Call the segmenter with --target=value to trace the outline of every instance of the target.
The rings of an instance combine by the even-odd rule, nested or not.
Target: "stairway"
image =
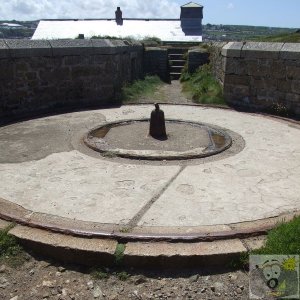
[[[185,54],[187,53],[188,49],[189,48],[181,48],[175,47],[172,47],[168,48],[168,55],[170,70],[170,76],[171,80],[179,80],[180,76],[181,76],[182,70],[186,62],[186,59]]]

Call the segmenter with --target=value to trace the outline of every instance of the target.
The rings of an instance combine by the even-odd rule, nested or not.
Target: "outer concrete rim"
[[[9,234],[15,237],[24,246],[34,252],[48,256],[60,261],[90,266],[114,266],[135,267],[139,268],[144,267],[166,268],[191,267],[208,267],[219,268],[239,258],[242,253],[246,253],[252,250],[257,249],[264,245],[265,240],[265,236],[261,236],[252,238],[223,240],[215,241],[188,243],[171,243],[158,241],[142,242],[133,242],[123,243],[125,249],[121,261],[116,262],[116,257],[115,253],[118,248],[119,242],[115,240],[111,240],[95,238],[86,238],[71,236],[59,233],[55,233],[40,229],[25,227],[21,225],[12,226],[8,223],[3,227],[4,222],[0,220],[0,228],[6,228],[10,225]]]
[[[130,119],[103,123],[102,125],[93,128],[86,134],[84,136],[83,140],[85,145],[94,150],[102,154],[113,155],[120,157],[129,159],[148,160],[188,160],[192,159],[209,157],[221,153],[231,147],[232,143],[232,139],[228,133],[223,130],[227,130],[218,126],[201,122],[188,121],[177,119],[166,119],[166,121],[187,124],[194,124],[199,126],[203,125],[208,127],[213,130],[221,132],[224,136],[226,141],[224,146],[218,149],[213,150],[208,152],[192,151],[179,152],[173,151],[168,151],[164,154],[159,155],[153,154],[155,155],[144,154],[137,150],[115,149],[108,149],[102,148],[98,146],[94,143],[90,141],[90,134],[94,131],[110,125],[126,124],[127,123],[129,124],[135,122],[146,122],[150,120],[149,118],[142,118],[136,119]]]
[[[153,241],[157,242],[161,241],[172,242],[203,242],[243,238],[265,235],[270,230],[275,227],[280,223],[290,221],[296,216],[300,216],[300,211],[289,212],[278,216],[269,218],[232,224],[228,224],[224,230],[220,230],[218,226],[209,225],[193,227],[195,233],[178,233],[178,227],[151,227],[158,230],[158,232],[147,233],[147,227],[142,227],[140,231],[126,232],[128,229],[116,224],[105,224],[83,221],[79,221],[56,216],[42,213],[34,212],[4,199],[0,198],[1,209],[0,214],[0,219],[33,228],[37,228],[50,231],[56,233],[81,237],[108,239],[113,239],[120,242]],[[165,229],[170,228],[170,232],[161,233],[161,229]]]

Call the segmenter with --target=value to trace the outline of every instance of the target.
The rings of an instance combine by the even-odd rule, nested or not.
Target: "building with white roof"
[[[151,37],[155,37],[166,42],[202,42],[202,29],[203,7],[199,4],[193,2],[189,2],[181,7],[181,11],[180,18],[176,19],[147,19],[123,18],[121,8],[117,8],[115,19],[77,19],[41,20],[32,38],[33,39],[72,39],[76,38],[80,35],[84,35],[85,38],[90,38],[94,36],[108,36],[120,38],[126,38],[130,37],[139,40]]]

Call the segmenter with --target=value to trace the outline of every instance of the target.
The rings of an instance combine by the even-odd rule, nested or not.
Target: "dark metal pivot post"
[[[155,109],[151,112],[150,125],[149,133],[153,138],[160,139],[167,139],[166,131],[165,122],[164,112],[159,108],[159,104],[157,102],[155,105]]]

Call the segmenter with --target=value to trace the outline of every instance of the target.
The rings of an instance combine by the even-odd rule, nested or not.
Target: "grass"
[[[130,231],[130,227],[125,227],[127,226],[123,227],[120,229],[121,234],[122,233],[128,233]]]
[[[110,278],[109,277],[109,273],[101,268],[96,268],[98,269],[94,269],[91,271],[91,275],[94,279],[98,279],[102,280]]]
[[[124,281],[126,281],[129,277],[130,279],[130,274],[129,274],[125,271],[120,271],[122,272],[117,272],[115,273],[119,280]]]
[[[121,281],[125,281],[130,278],[131,275],[127,272],[123,270],[115,271],[110,273],[109,271],[106,271],[102,268],[95,268],[97,269],[93,269],[90,274],[94,280],[106,280],[110,278],[112,274],[113,275],[115,276]]]
[[[276,42],[295,43],[300,43],[300,32],[296,32],[292,33],[288,33],[273,35],[268,36],[258,37],[252,39],[253,41],[270,42]]]
[[[195,73],[192,74],[188,73],[187,69],[184,70],[180,80],[183,86],[183,92],[187,94],[192,98],[194,102],[205,104],[215,104],[226,105],[223,95],[222,87],[214,77],[212,74],[210,65],[206,64],[198,68]]]
[[[286,255],[300,255],[300,217],[295,217],[293,220],[287,223],[282,223],[268,233],[267,240],[265,246],[257,250],[253,251],[252,255],[253,254],[263,254]]]
[[[25,259],[24,253],[22,247],[18,244],[17,239],[13,236],[9,234],[9,230],[13,227],[13,225],[1,230],[0,231],[0,261],[5,262],[12,266],[18,266],[24,263]]]
[[[158,37],[152,36],[148,36],[139,41],[142,43],[146,46],[157,46],[162,45],[162,41]]]
[[[275,228],[269,231],[267,237],[265,245],[262,248],[254,250],[249,253],[242,253],[239,258],[235,259],[230,262],[228,266],[234,269],[248,269],[249,265],[249,255],[300,255],[300,217],[295,217],[293,220],[287,223],[282,223],[278,224]]]
[[[96,36],[92,36],[91,39],[100,39],[119,40],[124,40],[132,42],[138,42],[146,44],[147,46],[152,45],[161,45],[162,43],[162,42],[158,37],[152,36],[147,36],[142,39],[137,39],[132,36],[128,36],[124,37],[118,36],[100,35]],[[75,39],[79,39],[79,34],[78,37]]]
[[[232,260],[228,263],[227,267],[234,269],[249,269],[249,255],[300,255],[300,217],[295,217],[293,220],[287,223],[282,223],[278,224],[275,228],[269,231],[267,237],[265,245],[262,248],[254,250],[249,253],[242,253],[239,257]]]
[[[138,99],[139,97],[144,96],[149,96],[153,94],[159,86],[163,84],[163,83],[158,76],[146,76],[144,80],[137,80],[135,81],[131,84],[125,84],[123,88],[122,89],[122,100],[126,102],[127,101],[134,101]]]
[[[0,230],[0,257],[11,256],[15,256],[19,254],[22,250],[21,246],[18,244],[16,238],[8,233],[12,226],[10,226],[2,230]]]
[[[116,247],[114,255],[115,257],[115,262],[117,266],[121,265],[123,261],[124,253],[126,246],[125,244],[118,243]]]

